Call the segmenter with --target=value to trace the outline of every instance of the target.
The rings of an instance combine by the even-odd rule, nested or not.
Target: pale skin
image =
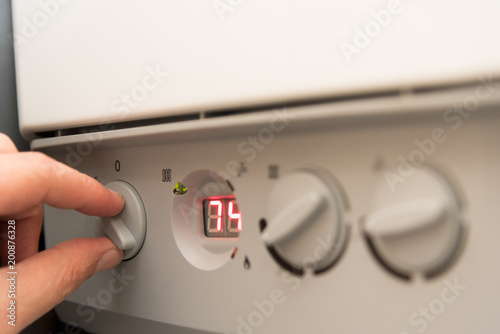
[[[0,254],[4,267],[0,268],[0,311],[0,333],[17,333],[50,310],[95,273],[112,268],[121,262],[123,254],[108,238],[79,238],[66,241],[38,254],[38,245],[42,224],[43,204],[63,209],[73,209],[87,215],[96,216],[113,216],[121,212],[124,206],[123,197],[107,189],[94,179],[48,157],[40,153],[32,152],[19,153],[10,138],[0,133]],[[15,220],[16,266],[16,318],[15,327],[8,324],[7,309],[11,300],[8,296],[9,289],[7,261],[7,232],[9,220]]]

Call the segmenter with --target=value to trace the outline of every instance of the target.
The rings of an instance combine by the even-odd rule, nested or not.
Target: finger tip
[[[10,137],[5,134],[0,132],[0,152],[5,153],[13,153],[18,152],[18,151],[14,143]]]
[[[117,204],[117,206],[120,210],[120,213],[123,209],[125,204],[125,201],[122,195],[119,193],[113,190],[110,190],[114,196]]]
[[[123,256],[123,252],[117,248],[116,247],[107,251],[102,255],[97,264],[94,274],[97,273],[110,269],[116,266],[122,262]]]

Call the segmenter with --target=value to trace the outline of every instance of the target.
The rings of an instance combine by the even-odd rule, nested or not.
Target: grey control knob
[[[301,169],[287,175],[277,182],[269,196],[266,219],[268,223],[262,233],[262,239],[277,261],[293,272],[300,274],[308,269],[318,273],[324,271],[332,266],[340,256],[347,240],[347,225],[344,218],[344,203],[337,184],[333,183],[333,177],[322,171],[311,169]]]
[[[416,170],[409,178],[394,191],[389,190],[388,184],[383,184],[378,188],[378,192],[373,202],[372,212],[365,217],[362,227],[372,250],[385,267],[400,276],[409,278],[415,275],[432,276],[444,269],[456,253],[462,234],[462,228],[461,209],[459,201],[452,186],[444,176],[436,170],[427,166]]]
[[[146,231],[146,215],[143,203],[139,194],[133,186],[124,181],[113,181],[105,185],[106,187],[121,194],[125,201],[125,206],[121,213],[113,217],[96,217],[99,226],[118,248],[124,251],[124,255],[123,260],[127,260],[133,258],[141,249],[145,239]]]

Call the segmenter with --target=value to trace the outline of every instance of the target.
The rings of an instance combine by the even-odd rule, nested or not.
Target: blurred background
[[[0,108],[0,131],[6,134],[12,138],[19,149],[24,151],[29,149],[29,145],[21,136],[19,131],[17,109],[15,78],[14,53],[13,46],[11,42],[12,30],[12,21],[11,0],[0,0],[0,79],[0,99],[1,103]]]

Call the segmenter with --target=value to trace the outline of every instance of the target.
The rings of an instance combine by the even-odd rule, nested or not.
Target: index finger
[[[18,214],[39,204],[44,203],[62,209],[74,209],[84,214],[96,216],[114,216],[121,212],[124,206],[124,200],[120,195],[106,188],[94,179],[67,166],[41,153],[35,152],[27,152],[25,153],[14,153],[0,154],[0,180],[2,180],[2,195],[0,199],[0,216]]]

